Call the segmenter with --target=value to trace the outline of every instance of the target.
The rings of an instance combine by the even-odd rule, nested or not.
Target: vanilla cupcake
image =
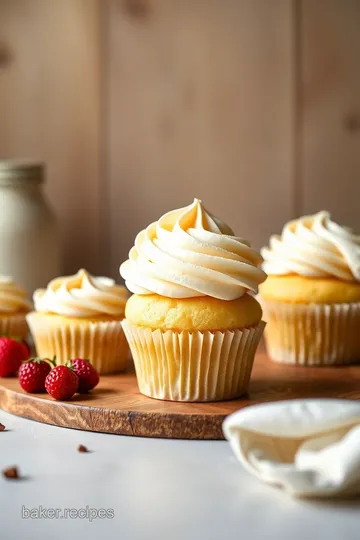
[[[258,267],[262,260],[260,256],[247,241],[235,236],[231,228],[208,212],[196,198],[190,206],[168,213],[139,233],[129,254],[129,259],[121,265],[120,272],[133,296],[129,300],[126,307],[126,317],[122,323],[134,360],[139,388],[142,393],[154,398],[178,401],[210,401],[230,399],[243,395],[247,390],[256,349],[263,331],[262,312],[260,305],[252,295],[257,293],[259,283],[265,280],[266,274]]]
[[[25,316],[32,309],[32,305],[28,299],[26,291],[10,278],[4,276],[0,276],[0,335],[4,335],[21,339],[26,339],[28,335],[28,327]]]
[[[80,270],[76,275],[58,278],[51,281],[46,289],[40,289],[34,292],[35,311],[27,314],[27,320],[34,339],[38,356],[52,358],[55,354],[58,363],[66,364],[70,358],[80,357],[89,359],[95,368],[102,374],[121,371],[126,368],[129,352],[125,337],[121,325],[124,314],[127,297],[126,289],[118,285],[111,279],[103,277],[93,277],[85,270]]]
[[[265,333],[268,351],[271,358],[278,362],[305,365],[327,365],[353,363],[360,360],[360,236],[354,235],[350,229],[341,226],[331,221],[329,213],[322,211],[312,216],[308,216],[289,222],[283,229],[281,236],[271,236],[269,248],[263,248],[261,252],[264,258],[263,268],[269,276],[267,280],[260,288],[261,301],[267,325]]]

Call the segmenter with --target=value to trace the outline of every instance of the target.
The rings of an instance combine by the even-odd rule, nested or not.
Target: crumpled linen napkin
[[[360,495],[360,403],[348,400],[328,399],[301,399],[261,404],[247,407],[232,414],[225,419],[223,425],[223,432],[238,459],[248,471],[267,483],[279,486],[293,496],[302,497],[330,497]]]

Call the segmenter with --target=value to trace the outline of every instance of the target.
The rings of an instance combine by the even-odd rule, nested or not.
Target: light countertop
[[[84,432],[45,425],[16,417],[0,411],[0,421],[8,430],[0,433],[0,469],[16,464],[26,479],[19,481],[10,481],[0,477],[1,540],[43,539],[62,540],[71,537],[106,540],[114,538],[121,540],[210,540],[227,539],[260,540],[271,538],[278,540],[358,540],[360,536],[360,501],[320,502],[293,500],[279,490],[264,485],[244,471],[234,457],[226,441],[183,441],[139,438]],[[93,514],[103,508],[109,516],[89,519],[91,509]],[[58,518],[44,517],[44,510],[58,509]],[[91,452],[84,454],[77,451],[78,444],[85,444]],[[71,515],[64,516],[66,509],[75,509]],[[42,517],[34,518],[42,510]],[[23,517],[32,511],[32,517]]]

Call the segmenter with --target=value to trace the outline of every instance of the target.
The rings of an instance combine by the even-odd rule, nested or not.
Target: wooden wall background
[[[360,230],[360,0],[145,0],[0,0],[0,158],[36,158],[48,163],[47,193],[60,218],[65,250],[64,271],[73,272],[82,265],[93,272],[115,276],[138,231],[167,210],[190,203],[194,196],[202,198],[210,210],[227,220],[239,235],[249,238],[258,248],[291,217],[327,207],[337,219]]]

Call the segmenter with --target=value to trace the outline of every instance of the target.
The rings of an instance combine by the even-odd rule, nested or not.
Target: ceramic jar
[[[43,193],[44,169],[42,165],[36,164],[27,164],[10,161],[0,161],[0,274],[10,276],[15,281],[20,284],[31,294],[37,288],[45,286],[52,279],[61,274],[60,255],[60,241],[57,223],[53,212]]]

